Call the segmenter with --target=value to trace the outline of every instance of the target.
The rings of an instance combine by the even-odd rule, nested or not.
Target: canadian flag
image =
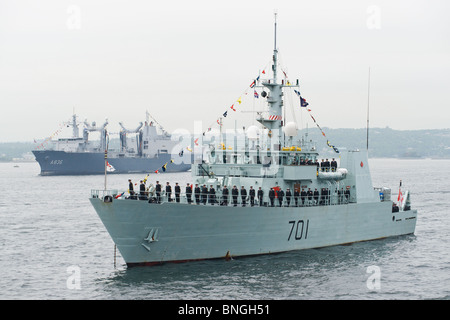
[[[403,205],[404,197],[402,192],[401,189],[402,182],[400,180],[399,192],[398,197],[397,201],[398,200],[400,208]]]
[[[107,160],[106,162],[106,169],[108,172],[112,172],[116,170]]]
[[[402,204],[404,199],[403,195],[401,191],[401,189],[399,189],[398,200],[399,204]]]

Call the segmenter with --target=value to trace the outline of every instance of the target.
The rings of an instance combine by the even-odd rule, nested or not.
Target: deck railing
[[[271,199],[265,194],[262,198],[238,195],[236,196],[231,195],[231,188],[229,191],[229,195],[225,196],[206,194],[201,193],[197,195],[193,193],[190,196],[185,193],[176,194],[172,192],[170,195],[163,190],[159,196],[155,193],[150,194],[147,192],[142,193],[138,192],[131,194],[127,191],[120,191],[116,189],[108,190],[92,190],[91,192],[91,198],[99,198],[107,202],[111,202],[117,200],[124,201],[130,201],[135,200],[148,202],[151,204],[160,204],[167,203],[200,205],[237,206],[241,207],[246,206],[283,207],[303,207],[345,204],[355,202],[353,196],[335,194],[327,195],[326,194],[313,197],[289,197],[283,196],[282,201],[277,197]]]

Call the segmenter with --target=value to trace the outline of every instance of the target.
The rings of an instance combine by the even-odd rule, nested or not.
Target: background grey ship
[[[267,100],[267,110],[258,114],[259,126],[249,127],[243,145],[238,145],[237,140],[201,143],[194,150],[195,160],[192,166],[192,194],[187,186],[180,195],[173,192],[158,192],[153,185],[135,201],[119,190],[92,190],[91,202],[128,266],[151,265],[163,263],[255,255],[329,246],[396,236],[414,233],[418,211],[411,209],[410,193],[401,191],[397,206],[391,198],[391,189],[387,187],[373,188],[366,150],[346,150],[327,143],[335,152],[336,164],[318,153],[315,143],[299,133],[295,123],[285,123],[283,91],[299,89],[297,85],[278,79],[278,53],[275,36],[272,70],[272,77],[263,80],[258,77],[254,82],[254,87],[263,90],[260,95]],[[301,105],[305,104],[300,96]]]
[[[150,121],[148,112],[146,121],[133,130],[126,129],[120,122],[121,129],[119,136],[120,145],[118,149],[109,149],[109,134],[107,130],[108,121],[98,127],[95,122],[91,124],[84,120],[83,137],[79,136],[79,124],[74,113],[72,121],[66,124],[72,127],[73,131],[72,137],[52,140],[41,149],[36,149],[32,151],[41,169],[40,175],[72,175],[105,174],[105,169],[110,173],[145,173],[153,171],[181,172],[189,170],[192,156],[189,152],[185,152],[182,145],[161,127],[158,131],[154,121]],[[90,141],[89,135],[97,131],[100,135],[100,141]],[[107,162],[105,167],[105,150],[107,150]],[[166,166],[162,169],[165,164],[171,164]]]

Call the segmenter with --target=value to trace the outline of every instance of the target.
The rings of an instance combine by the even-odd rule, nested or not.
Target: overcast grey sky
[[[181,128],[193,131],[193,121],[202,121],[205,129],[233,104],[271,59],[273,47],[273,11],[278,11],[278,45],[281,62],[290,79],[300,78],[300,91],[310,104],[311,110],[321,127],[342,128],[362,128],[366,126],[368,69],[371,68],[370,126],[398,129],[450,128],[450,23],[448,17],[450,2],[442,0],[376,1],[349,0],[289,1],[177,1],[82,1],[44,0],[40,1],[0,0],[0,141],[30,141],[47,137],[57,130],[62,122],[70,119],[74,108],[80,119],[102,123],[108,118],[110,131],[119,131],[118,121],[131,129],[144,120],[146,109],[169,131]],[[234,128],[234,119],[250,118],[251,113],[229,113],[224,126]],[[310,119],[296,111],[303,128]],[[249,101],[247,110],[252,110],[254,103]]]

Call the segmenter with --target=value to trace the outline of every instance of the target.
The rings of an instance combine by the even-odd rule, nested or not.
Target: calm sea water
[[[127,269],[119,253],[114,266],[114,245],[88,200],[91,189],[103,188],[104,176],[75,176],[41,177],[37,163],[0,163],[0,299],[236,299],[450,299],[450,170],[450,160],[413,160],[371,159],[370,164],[374,186],[390,186],[394,194],[398,191],[399,181],[403,179],[403,188],[412,191],[412,207],[419,210],[415,235],[325,248],[262,256],[242,258],[229,261],[216,260]],[[127,189],[127,178],[137,181],[144,175],[108,175],[108,188]],[[190,173],[151,175],[151,183],[157,180],[184,183],[190,180]]]

